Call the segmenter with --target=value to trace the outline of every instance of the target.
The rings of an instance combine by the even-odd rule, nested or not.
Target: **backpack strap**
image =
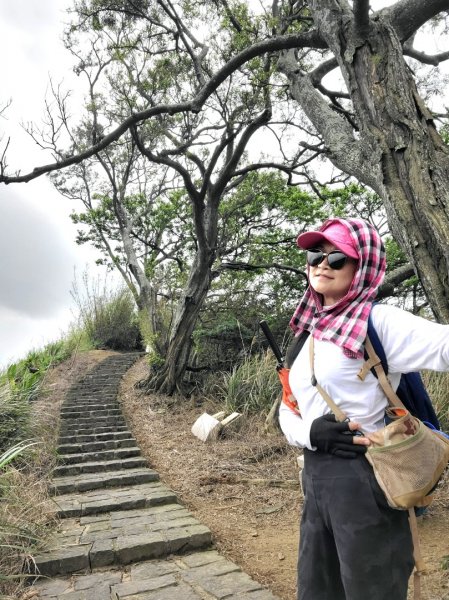
[[[374,359],[369,356],[365,345],[365,362],[362,366],[358,374],[359,377],[363,382],[370,370],[377,379],[378,376],[375,368],[376,364],[380,363],[386,375],[388,375],[389,370],[388,363],[384,349],[379,337],[375,329],[370,312],[368,323],[367,337],[370,339],[376,358]]]
[[[330,396],[318,382],[315,375],[314,364],[314,340],[313,335],[310,340],[309,349],[309,357],[311,373],[311,383],[317,390],[328,405],[335,417],[337,421],[342,422],[349,420],[345,413],[337,406]]]
[[[367,334],[370,339],[376,354],[380,359],[383,368],[387,376],[389,371],[389,369],[387,358],[383,346],[376,330],[373,323],[372,318],[372,314],[371,311],[368,320],[368,329]]]
[[[292,365],[305,343],[310,334],[309,330],[303,330],[298,336],[294,337],[292,341],[289,345],[286,352],[285,357],[285,363],[287,368],[291,368]]]
[[[368,335],[365,342],[365,348],[368,354],[369,360],[364,363],[361,370],[362,372],[366,364],[372,364],[376,374],[379,383],[391,406],[407,410],[406,408],[392,387],[387,377],[381,362],[374,349],[374,348],[372,343]],[[364,378],[361,377],[359,372],[358,376],[363,380]]]

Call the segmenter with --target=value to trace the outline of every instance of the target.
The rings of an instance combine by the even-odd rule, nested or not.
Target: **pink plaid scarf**
[[[386,267],[385,252],[383,244],[379,235],[373,226],[361,219],[341,219],[337,218],[328,220],[323,226],[331,222],[338,222],[346,226],[360,254],[360,263],[348,292],[345,297],[332,306],[323,307],[320,295],[309,286],[301,300],[290,322],[291,327],[297,336],[304,330],[312,331],[315,339],[322,340],[327,340],[342,348],[345,354],[352,358],[363,358],[364,352],[363,345],[367,334],[368,320],[372,304],[378,289],[384,278]]]

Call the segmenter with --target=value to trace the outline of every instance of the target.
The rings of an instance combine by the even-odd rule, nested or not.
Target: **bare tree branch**
[[[288,271],[302,276],[307,279],[307,275],[304,270],[300,269],[287,265],[283,265],[279,263],[274,263],[254,264],[239,262],[224,262],[218,267],[217,271],[218,273],[222,271],[228,270],[243,271],[253,271],[262,269],[266,269],[264,270],[275,268],[273,269]]]
[[[334,57],[317,66],[314,70],[308,73],[310,78],[312,82],[315,86],[321,83],[321,80],[330,72],[338,67],[338,60]]]
[[[394,295],[395,288],[406,280],[411,278],[415,273],[414,268],[409,264],[399,267],[387,275],[383,283],[378,290],[377,299],[382,299]]]
[[[327,154],[331,156],[334,163],[344,172],[357,173],[356,177],[377,191],[379,187],[378,182],[378,157],[375,148],[370,148],[366,143],[362,144],[354,135],[354,126],[348,123],[345,117],[336,113],[316,90],[312,83],[309,75],[301,73],[293,51],[284,52],[278,63],[278,69],[287,76],[290,82],[290,91],[293,97],[303,108],[310,121],[315,124],[325,143]]]
[[[424,2],[421,0],[401,0],[392,6],[379,11],[379,13],[388,16],[398,35],[400,40],[403,42],[409,38],[423,25],[429,20],[441,12],[449,10],[449,0],[427,0]]]
[[[166,114],[173,115],[181,112],[190,111],[198,113],[208,98],[226,79],[234,71],[251,59],[268,52],[273,52],[285,49],[303,47],[326,48],[326,43],[316,31],[282,36],[256,43],[242,51],[234,57],[213,75],[207,83],[192,100],[175,104],[161,104],[133,114],[127,118],[111,132],[103,137],[98,143],[91,146],[84,151],[51,164],[37,167],[29,173],[23,175],[7,176],[3,171],[0,175],[0,183],[11,183],[28,182],[44,174],[76,164],[96,154],[118,139],[132,126],[158,115]]]
[[[434,55],[429,55],[419,51],[413,48],[408,46],[404,46],[404,55],[408,56],[422,63],[437,66],[441,63],[449,59],[449,51],[441,53]]]

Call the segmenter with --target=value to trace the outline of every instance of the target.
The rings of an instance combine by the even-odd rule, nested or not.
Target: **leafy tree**
[[[192,332],[212,281],[212,267],[219,251],[218,231],[219,209],[222,199],[241,183],[255,170],[274,166],[263,161],[251,162],[245,153],[252,136],[270,123],[272,112],[268,83],[271,75],[271,64],[269,58],[254,63],[232,77],[238,80],[227,95],[214,94],[202,115],[166,115],[130,128],[131,136],[124,136],[90,160],[90,165],[71,165],[71,175],[82,181],[82,193],[77,193],[78,184],[68,184],[66,176],[54,178],[57,185],[65,194],[81,198],[89,212],[74,218],[90,227],[88,238],[104,250],[121,271],[131,290],[138,283],[134,295],[144,313],[149,315],[154,335],[162,329],[157,320],[157,287],[154,283],[155,256],[148,256],[148,233],[159,237],[168,226],[167,221],[155,230],[147,227],[154,214],[160,215],[161,189],[168,179],[174,191],[183,189],[186,203],[180,210],[181,215],[190,214],[191,258],[179,301],[171,322],[166,345],[158,344],[157,350],[165,357],[161,370],[154,375],[152,386],[170,394],[179,385],[189,357]],[[181,102],[202,85],[205,73],[221,55],[235,45],[235,36],[224,29],[208,63],[203,68],[195,51],[203,46],[190,34],[191,7],[182,7],[185,19],[181,22],[175,11],[170,11],[142,12],[142,6],[123,5],[123,10],[104,2],[86,3],[77,5],[78,23],[69,31],[68,44],[76,52],[75,35],[88,34],[90,51],[80,57],[79,73],[84,73],[88,81],[89,101],[84,122],[71,137],[72,150],[80,151],[91,138],[97,140],[105,130],[104,123],[116,121],[130,108],[175,98]],[[158,191],[149,197],[147,188],[136,189],[136,172],[139,168]],[[302,151],[281,165],[284,171],[295,174],[301,166]],[[118,254],[111,249],[111,241],[121,238],[126,267],[121,266]],[[108,104],[104,102],[104,94],[97,85],[104,72],[110,92]],[[136,243],[144,245],[145,263],[143,268],[137,259]],[[106,183],[96,180],[98,165],[106,173]],[[140,160],[136,163],[135,148],[148,162],[147,170]],[[142,199],[140,215],[145,212],[144,224],[136,209],[136,198]],[[116,223],[107,233],[105,227],[113,212]],[[86,26],[85,17],[93,20],[93,30]],[[156,245],[162,261],[168,256]],[[62,110],[61,119],[68,131],[68,123]],[[178,234],[176,245],[178,257],[181,239]],[[167,231],[160,240],[167,244]],[[92,193],[93,186],[101,187],[99,192]],[[147,232],[146,237],[142,232],[142,223]],[[53,144],[55,137],[53,129],[51,137]]]

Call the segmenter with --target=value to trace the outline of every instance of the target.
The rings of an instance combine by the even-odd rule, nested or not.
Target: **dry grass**
[[[422,374],[424,383],[431,399],[436,412],[439,419],[441,428],[449,434],[449,372],[438,372],[426,371]]]

